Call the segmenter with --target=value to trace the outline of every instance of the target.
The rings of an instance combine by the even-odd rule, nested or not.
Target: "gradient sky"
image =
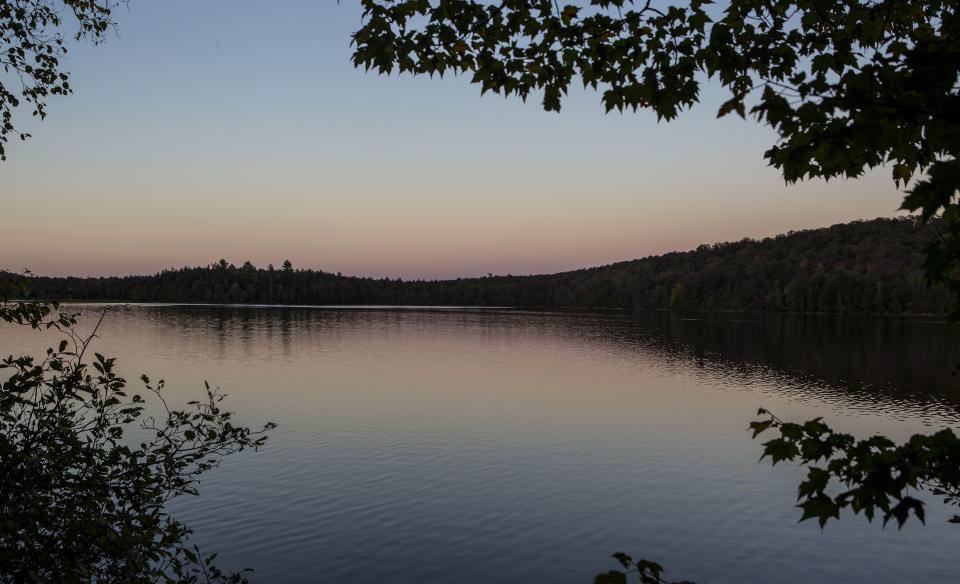
[[[75,95],[51,100],[47,121],[29,124],[33,139],[9,143],[8,161],[0,164],[0,268],[50,275],[148,274],[171,266],[204,265],[222,257],[238,264],[247,259],[261,266],[288,258],[297,266],[361,275],[419,277],[548,272],[602,264],[710,243],[895,214],[901,197],[883,169],[856,181],[816,181],[787,187],[761,157],[775,138],[771,130],[733,117],[714,119],[723,94],[708,88],[701,105],[671,124],[658,124],[651,113],[605,115],[597,94],[573,91],[560,114],[542,112],[537,103],[484,95],[462,78],[381,77],[356,70],[350,65],[350,33],[360,25],[360,11],[355,1],[314,0],[285,2],[134,0],[117,11],[119,31],[99,47],[76,46],[67,62]]]

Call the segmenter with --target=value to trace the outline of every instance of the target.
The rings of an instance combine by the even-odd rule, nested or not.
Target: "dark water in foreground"
[[[185,401],[200,393],[204,378],[230,394],[229,404],[250,424],[271,420],[280,424],[264,452],[233,458],[203,481],[200,497],[179,501],[175,511],[196,529],[196,541],[231,568],[256,567],[254,582],[591,582],[596,573],[615,567],[608,554],[621,550],[665,564],[668,577],[706,582],[954,582],[960,580],[960,528],[945,522],[953,512],[933,502],[926,526],[910,523],[901,532],[849,516],[822,531],[813,523],[796,523],[795,490],[803,470],[757,462],[762,448],[744,430],[760,405],[789,420],[823,416],[836,427],[865,436],[878,431],[898,438],[943,425],[960,426],[960,383],[949,371],[960,359],[960,335],[939,321],[866,318],[672,315],[662,313],[637,317],[466,310],[415,310],[130,306],[109,313],[96,350],[120,357],[120,370],[131,380],[144,372],[167,379],[171,401]],[[42,348],[41,334],[1,326],[0,353]]]

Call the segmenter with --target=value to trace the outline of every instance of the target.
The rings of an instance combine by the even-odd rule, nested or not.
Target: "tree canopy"
[[[32,115],[42,118],[46,117],[46,101],[49,96],[70,94],[72,90],[69,81],[69,73],[62,68],[61,59],[69,52],[65,39],[71,36],[75,40],[87,39],[98,43],[112,24],[111,14],[114,3],[110,0],[0,0],[0,69],[3,73],[0,77],[0,160],[6,160],[5,146],[11,135],[24,140],[30,135],[16,129],[14,112],[21,107],[32,108]]]
[[[717,83],[730,94],[717,115],[753,116],[776,131],[779,139],[764,153],[768,163],[781,170],[787,183],[810,178],[859,177],[869,168],[888,166],[897,185],[910,185],[902,209],[919,212],[924,219],[943,214],[943,236],[928,249],[927,274],[960,291],[960,209],[956,202],[960,178],[960,5],[953,0],[733,0],[717,3],[701,0],[680,3],[624,0],[593,0],[562,4],[553,0],[363,0],[363,26],[353,35],[355,65],[383,73],[464,74],[486,91],[527,99],[537,93],[545,110],[558,111],[572,83],[599,90],[606,111],[649,109],[660,119],[671,120],[698,102],[704,83]]]

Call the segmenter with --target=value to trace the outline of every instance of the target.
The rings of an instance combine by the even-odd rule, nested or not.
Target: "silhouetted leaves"
[[[6,160],[5,146],[11,134],[24,140],[30,135],[16,130],[13,112],[19,107],[25,106],[32,109],[32,115],[43,119],[46,115],[46,99],[52,95],[65,95],[72,92],[68,73],[61,69],[61,61],[69,51],[65,39],[71,37],[75,40],[87,39],[98,42],[111,25],[111,12],[114,2],[107,0],[21,0],[0,2],[0,69],[4,74],[0,79],[0,160]],[[67,33],[68,21],[72,25]]]
[[[116,374],[116,360],[95,352],[91,360],[83,359],[94,335],[82,336],[75,330],[76,316],[61,312],[52,304],[8,303],[0,296],[0,318],[8,323],[61,331],[67,338],[39,359],[27,356],[3,358],[0,367],[9,377],[0,384],[0,582],[243,582],[244,574],[225,574],[212,563],[216,555],[202,555],[195,546],[189,546],[190,529],[164,512],[167,501],[182,494],[195,494],[198,475],[218,465],[221,458],[248,448],[260,448],[272,423],[256,431],[234,424],[231,413],[222,409],[223,394],[207,386],[205,398],[182,410],[168,408],[162,396],[164,383],[141,377],[145,387],[158,401],[148,415],[143,397],[127,393],[126,380]]]
[[[947,505],[960,505],[960,440],[950,428],[931,435],[915,435],[900,445],[880,435],[859,441],[850,435],[835,432],[818,417],[801,424],[785,422],[761,407],[757,414],[763,417],[750,423],[748,429],[754,438],[770,431],[780,435],[763,443],[763,458],[770,458],[773,464],[785,461],[797,461],[808,467],[807,477],[798,486],[798,507],[802,510],[800,521],[815,520],[823,529],[830,520],[838,520],[844,508],[863,515],[870,521],[880,514],[884,526],[892,520],[900,528],[913,516],[923,524],[926,518],[924,502],[910,494],[925,491],[941,497]],[[597,576],[594,584],[627,582],[630,574],[636,572],[641,584],[664,584],[661,565],[643,560],[636,562],[623,552],[612,555],[625,570],[613,570]],[[960,525],[960,515],[955,515],[948,522]]]
[[[619,552],[612,555],[621,565],[625,570],[613,570],[597,575],[594,580],[594,584],[625,584],[629,581],[634,581],[643,584],[692,584],[686,581],[672,583],[662,578],[665,569],[658,563],[643,559],[634,561],[629,555]]]
[[[900,527],[912,516],[924,523],[925,519],[924,503],[909,493],[923,491],[942,497],[946,504],[960,505],[960,438],[949,428],[930,435],[915,435],[903,444],[897,444],[881,435],[859,440],[850,435],[836,432],[818,419],[799,424],[785,422],[761,408],[759,414],[766,417],[749,425],[754,435],[776,431],[780,435],[763,443],[763,458],[769,457],[774,464],[783,461],[797,461],[810,467],[807,476],[798,488],[798,505],[802,510],[801,520],[816,519],[822,527],[831,519],[838,519],[842,510],[848,508],[870,520],[879,514],[885,524],[892,520]],[[828,492],[835,484],[843,488],[837,493]]]

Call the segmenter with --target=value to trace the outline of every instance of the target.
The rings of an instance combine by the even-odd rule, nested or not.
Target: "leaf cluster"
[[[11,135],[25,140],[30,135],[16,130],[14,123],[14,111],[21,106],[32,108],[32,115],[43,119],[46,115],[46,101],[49,96],[72,93],[68,72],[62,70],[61,61],[68,52],[67,39],[99,41],[112,24],[111,15],[114,3],[109,0],[0,0],[0,70],[3,74],[0,78],[0,160],[5,160],[5,145]],[[72,25],[73,33],[64,33],[68,22]]]
[[[892,520],[901,528],[912,516],[925,523],[925,503],[915,495],[923,491],[941,497],[946,505],[960,505],[960,438],[949,428],[930,435],[916,434],[900,445],[880,435],[860,440],[848,434],[836,432],[819,418],[800,423],[785,422],[762,407],[757,413],[761,418],[748,424],[754,438],[767,433],[780,434],[763,443],[764,451],[761,460],[769,458],[773,465],[786,461],[797,461],[808,468],[807,476],[798,487],[798,506],[802,511],[801,522],[815,518],[822,528],[832,519],[839,519],[842,510],[849,509],[872,522],[875,517],[882,517],[884,526]],[[625,570],[612,570],[595,577],[595,584],[626,584],[631,574],[636,574],[641,584],[667,584],[662,577],[663,569],[659,564],[645,560],[634,562],[630,556],[619,552],[613,555]],[[960,515],[955,515],[949,522],[960,524]]]
[[[698,48],[706,41],[706,23],[710,20],[702,8],[709,2],[694,0],[685,6],[659,10],[648,2],[640,9],[623,11],[631,2],[620,0],[595,0],[587,5],[569,4],[562,6],[550,0],[505,0],[491,4],[472,0],[363,0],[364,26],[353,35],[355,65],[385,73],[396,71],[418,74],[466,74],[485,91],[518,96],[525,100],[535,91],[541,91],[543,108],[556,112],[575,77],[586,87],[605,88],[603,99],[607,109],[650,107],[668,120],[697,100],[699,83],[692,78],[700,67]]]
[[[764,451],[762,458],[769,458],[774,465],[784,461],[797,461],[808,468],[807,476],[798,487],[798,507],[802,509],[801,521],[815,518],[822,527],[831,519],[838,519],[842,510],[847,508],[871,521],[877,516],[882,517],[884,526],[893,519],[900,529],[911,516],[925,522],[925,503],[915,495],[923,491],[941,497],[947,505],[960,505],[960,439],[950,428],[928,435],[916,434],[900,445],[880,435],[859,440],[851,435],[834,431],[819,418],[802,423],[784,422],[766,410],[761,409],[758,414],[765,417],[749,424],[754,438],[770,431],[780,435],[763,443]],[[953,522],[960,522],[960,517],[955,517]]]
[[[222,409],[223,393],[207,386],[204,400],[189,403],[187,409],[170,409],[163,397],[163,383],[142,378],[148,393],[158,400],[157,416],[146,416],[147,401],[141,395],[128,393],[126,380],[116,373],[116,360],[96,353],[90,358],[84,357],[95,335],[83,336],[75,331],[76,316],[60,312],[53,304],[0,303],[0,317],[12,324],[59,330],[67,337],[40,357],[10,356],[0,361],[6,380],[0,383],[0,582],[243,582],[244,573],[228,574],[215,567],[215,555],[205,555],[189,543],[191,529],[165,512],[166,503],[179,495],[196,494],[197,478],[232,453],[262,447],[272,423],[255,430],[233,423],[231,413]]]
[[[688,581],[669,582],[661,577],[665,570],[660,564],[645,559],[635,560],[630,556],[620,551],[611,556],[621,565],[622,570],[613,570],[597,575],[594,580],[594,584],[625,584],[632,579],[642,584],[693,584]]]

